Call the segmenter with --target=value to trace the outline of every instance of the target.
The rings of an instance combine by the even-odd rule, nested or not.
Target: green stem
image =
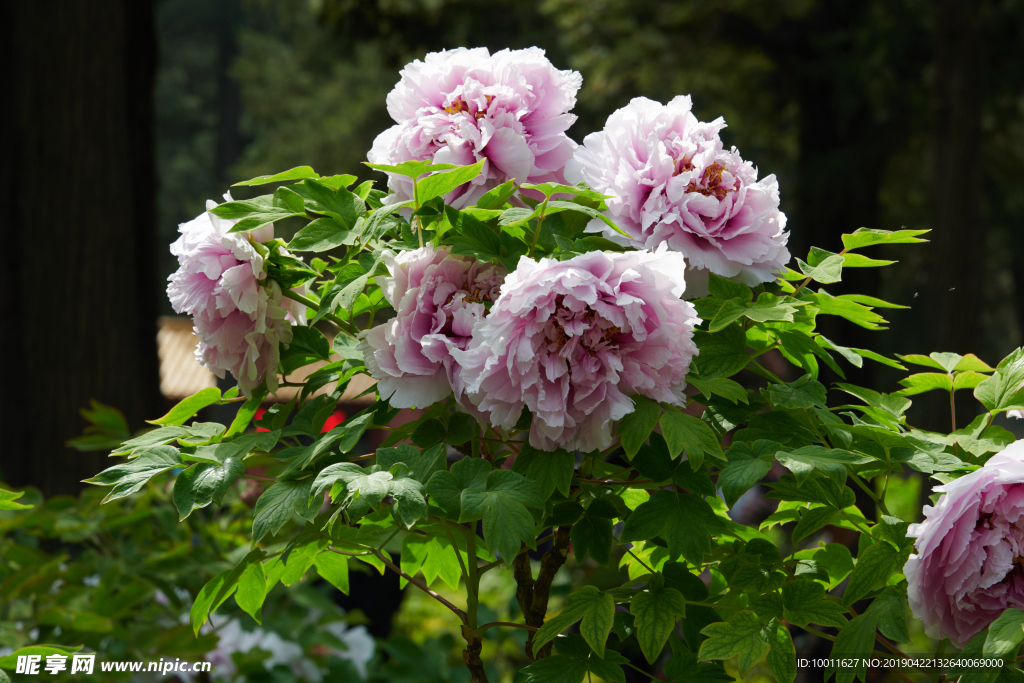
[[[751,359],[746,366],[747,369],[777,384],[784,384],[784,382],[776,375],[762,366],[755,360]]]
[[[384,554],[374,549],[372,553],[388,567],[434,599],[452,611],[465,623],[467,622],[467,614],[446,599],[430,589],[424,584],[413,577],[404,572],[396,565]]]
[[[635,665],[631,663],[627,662],[625,665],[633,669],[654,681],[659,681],[662,680],[658,678]]]
[[[479,627],[475,630],[478,634],[482,634],[490,628],[500,626],[512,627],[530,630],[533,631],[539,630],[538,627],[533,627],[528,625],[509,622],[490,622]]]
[[[468,527],[463,527],[467,543],[467,554],[471,560],[468,564],[467,571],[467,623],[468,628],[475,631],[477,627],[477,615],[479,600],[479,588],[480,574],[475,559],[477,555],[475,530]]]
[[[544,212],[548,203],[549,197],[546,197],[540,208],[540,211],[538,215],[538,221],[528,254],[531,257],[538,239],[544,217]]]
[[[873,492],[870,487],[865,484],[858,475],[851,473],[850,477],[875,503],[882,512],[883,514],[888,515],[890,514],[883,499]]]
[[[443,524],[459,563],[463,579],[467,586],[469,585],[469,576],[466,564],[463,560],[461,551],[460,550],[451,531],[449,523],[446,520]]]
[[[638,562],[652,574],[658,573],[647,564],[629,548],[625,548],[628,553]]]
[[[318,304],[310,299],[289,289],[282,288],[282,295],[303,304],[309,308],[319,312],[320,308]],[[331,313],[327,313],[324,317],[337,325],[342,332],[350,336],[355,337],[354,332],[349,329],[350,325],[348,322]]]

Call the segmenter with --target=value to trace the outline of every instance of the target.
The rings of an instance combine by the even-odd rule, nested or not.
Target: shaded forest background
[[[170,312],[163,286],[175,265],[167,249],[178,227],[238,180],[308,164],[322,173],[372,173],[360,165],[376,134],[391,125],[384,102],[403,64],[432,50],[461,46],[543,47],[556,67],[578,69],[585,77],[570,135],[580,141],[634,95],[664,101],[688,92],[702,121],[724,116],[729,126],[722,136],[765,173],[779,176],[793,255],[803,257],[811,245],[838,251],[840,234],[859,228],[933,228],[929,246],[895,252],[899,266],[851,273],[834,291],[866,293],[913,308],[890,311],[891,329],[878,333],[837,321],[823,331],[837,343],[891,353],[974,352],[992,364],[1023,341],[1024,290],[1024,3],[1020,0],[778,0],[665,1],[651,0],[545,0],[541,2],[450,0],[69,0],[56,5],[17,3],[4,27],[5,68],[15,104],[3,112],[0,188],[9,291],[1,313],[0,353],[10,364],[2,414],[28,434],[16,453],[5,447],[0,469],[10,485],[37,484],[47,493],[72,492],[104,459],[70,452],[62,444],[82,429],[77,410],[92,398],[124,408],[133,426],[162,411],[156,377],[154,316]],[[912,423],[934,428],[948,426],[948,407],[916,396]],[[877,365],[848,373],[850,381],[893,392],[899,373]]]

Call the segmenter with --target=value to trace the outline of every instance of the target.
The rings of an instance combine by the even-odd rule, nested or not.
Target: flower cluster
[[[265,377],[269,389],[276,391],[280,344],[291,343],[293,323],[304,324],[304,309],[293,307],[283,299],[279,284],[267,278],[264,260],[267,250],[256,245],[273,238],[273,225],[248,233],[228,233],[236,221],[220,219],[209,212],[217,204],[209,200],[206,212],[179,227],[180,237],[171,247],[171,251],[179,260],[179,269],[169,277],[168,295],[175,312],[192,315],[199,342],[196,352],[196,359],[222,379],[228,371],[237,379],[240,390],[248,397]]]
[[[577,145],[564,133],[576,119],[570,112],[583,79],[578,72],[557,70],[538,47],[514,51],[503,50],[491,56],[486,48],[450,50],[426,55],[425,61],[416,60],[402,69],[401,80],[387,98],[388,112],[397,124],[379,135],[368,156],[371,163],[392,165],[411,160],[429,160],[435,163],[467,165],[485,159],[484,172],[470,184],[452,192],[446,202],[458,208],[472,205],[486,191],[511,178],[519,183],[562,181],[564,167]],[[395,202],[412,198],[413,180],[392,174],[389,181]]]
[[[927,635],[939,639],[946,637],[961,647],[985,628],[1009,606],[1024,610],[1024,441],[1017,441],[989,460],[985,466],[934,490],[943,494],[934,507],[924,506],[925,521],[910,526],[908,536],[914,538],[917,554],[910,557],[903,569],[909,583],[908,599],[913,612],[924,624]]]
[[[699,122],[691,112],[690,96],[679,96],[666,105],[644,98],[636,98],[609,117],[604,130],[587,136],[569,168],[570,181],[584,180],[595,190],[608,195],[608,214],[629,237],[628,243],[639,249],[654,249],[663,243],[686,256],[690,270],[691,291],[701,276],[706,282],[708,272],[752,285],[772,281],[789,260],[785,215],[779,209],[779,190],[774,174],[757,181],[757,172],[751,163],[743,160],[736,149],[726,150],[718,134],[726,125],[722,117],[710,123]],[[591,225],[611,239],[621,238],[597,219]]]

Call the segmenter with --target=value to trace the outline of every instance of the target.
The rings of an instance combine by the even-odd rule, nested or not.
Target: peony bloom
[[[393,165],[410,160],[430,160],[436,163],[467,165],[486,158],[482,174],[471,183],[453,191],[445,201],[459,209],[473,204],[482,194],[508,179],[524,182],[564,181],[562,171],[577,145],[564,134],[577,117],[569,114],[583,79],[577,71],[557,71],[538,47],[514,51],[504,50],[491,56],[486,48],[458,49],[428,54],[423,62],[416,60],[402,69],[400,81],[386,99],[389,113],[397,125],[378,135],[368,156],[370,163]],[[392,175],[388,181],[396,202],[412,198],[413,183],[410,178]]]
[[[751,285],[774,280],[778,271],[789,261],[785,215],[779,209],[779,188],[774,174],[757,181],[757,170],[734,149],[725,151],[718,132],[726,126],[722,117],[710,123],[699,122],[691,112],[690,96],[679,96],[666,105],[641,97],[611,115],[602,131],[587,136],[566,171],[570,182],[586,181],[594,190],[607,195],[608,215],[630,238],[629,243],[639,249],[654,249],[664,243],[685,256],[692,273],[687,278],[691,291],[706,288],[707,271]],[[609,238],[625,241],[597,219],[587,229],[604,231]]]
[[[962,647],[975,635],[983,630],[1008,607],[1024,608],[1024,441],[1017,441],[992,458],[981,468],[933,491],[944,493],[934,507],[924,506],[925,521],[909,526],[908,536],[916,538],[917,554],[910,557],[903,570],[909,583],[908,600],[914,615],[923,621],[928,636],[938,639],[945,637]]]
[[[612,443],[611,425],[635,408],[629,396],[638,394],[676,405],[683,405],[685,380],[692,357],[699,353],[692,339],[693,328],[700,322],[692,305],[679,299],[685,288],[683,256],[663,248],[655,253],[645,251],[621,253],[590,252],[565,261],[520,259],[517,270],[509,275],[486,319],[476,325],[467,351],[455,353],[470,400],[499,428],[512,429],[526,406],[533,414],[529,443],[543,450],[563,448],[587,451],[605,448]]]
[[[495,300],[506,273],[504,268],[449,253],[447,248],[429,246],[396,254],[385,252],[384,259],[391,276],[377,279],[386,299],[397,312],[394,318],[361,334],[359,347],[364,354],[366,366],[377,383],[378,393],[395,407],[426,407],[454,392],[457,399],[461,399],[462,385],[451,351],[467,348],[474,325],[486,315],[485,303]]]
[[[209,200],[206,212],[195,219],[179,226],[181,237],[171,245],[171,253],[178,257],[179,269],[169,277],[168,295],[175,312],[192,315],[199,342],[196,352],[197,360],[221,378],[231,371],[244,395],[249,397],[265,376],[269,388],[276,392],[280,342],[287,344],[292,340],[291,326],[295,322],[304,323],[304,311],[289,300],[283,300],[279,284],[266,278],[264,259],[255,243],[273,239],[273,226],[268,226],[249,233],[227,233],[235,221],[221,219],[208,212],[217,204]]]

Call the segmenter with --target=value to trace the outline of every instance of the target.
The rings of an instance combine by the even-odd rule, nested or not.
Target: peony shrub
[[[343,591],[355,567],[395,573],[446,611],[471,681],[498,680],[491,657],[501,651],[529,682],[625,681],[637,671],[657,680],[724,680],[748,674],[792,683],[806,667],[848,683],[880,665],[917,678],[940,671],[970,681],[1016,680],[1012,669],[1023,634],[1024,467],[1002,414],[1024,409],[1024,349],[991,366],[972,354],[891,355],[842,345],[845,324],[880,330],[893,303],[843,291],[846,270],[893,264],[867,255],[922,242],[926,229],[861,229],[791,262],[778,183],[723,143],[724,121],[699,122],[684,95],[664,105],[637,97],[577,146],[567,134],[581,75],[557,69],[535,48],[515,51],[451,50],[408,64],[387,103],[395,124],[375,141],[368,166],[387,175],[387,188],[301,167],[239,183],[251,197],[209,206],[172,247],[181,264],[167,289],[176,310],[194,316],[202,363],[239,381],[237,390],[208,389],[183,401],[140,436],[117,435],[112,455],[128,457],[90,480],[109,489],[108,501],[164,485],[181,519],[238,494],[255,501],[248,545],[195,598],[189,618],[197,635],[214,612],[259,617],[262,602],[282,577],[311,570]],[[978,401],[975,414],[920,415],[909,397],[936,391],[953,407],[957,392],[971,392]],[[480,583],[487,572],[502,572],[517,584],[511,615],[499,620]],[[369,403],[327,423],[360,375],[374,383]],[[882,364],[901,377],[898,385],[868,388],[855,382],[865,364]],[[207,406],[239,404],[228,425],[194,419]],[[275,222],[303,224],[288,242],[274,237]],[[820,334],[819,320],[841,318],[834,341]],[[554,598],[556,577],[572,590]]]

